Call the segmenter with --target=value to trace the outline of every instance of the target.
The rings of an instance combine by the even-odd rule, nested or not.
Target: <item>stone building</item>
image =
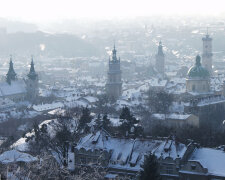
[[[168,127],[179,128],[189,126],[195,127],[199,127],[199,117],[193,114],[177,114],[173,113],[171,114],[152,114],[152,120],[154,124],[159,124]]]
[[[156,62],[155,60],[155,67],[157,71],[159,74],[160,75],[163,77],[164,77],[165,69],[165,56],[163,52],[163,47],[161,41],[159,42],[158,51],[155,57]]]
[[[212,94],[204,97],[195,97],[193,96],[188,103],[185,104],[184,108],[184,112],[193,114],[199,117],[199,120],[200,126],[210,122],[216,125],[221,125],[221,124],[225,117],[225,97],[222,95],[216,95]]]
[[[146,155],[151,152],[155,154],[159,160],[160,166],[160,173],[163,178],[162,180],[173,179],[171,180],[179,179],[179,169],[176,167],[180,167],[183,161],[187,159],[192,148],[181,143],[179,143],[172,139],[133,139],[113,137],[108,133],[104,129],[95,133],[87,135],[80,140],[74,150],[75,156],[75,166],[95,166],[97,165],[106,168],[108,173],[114,174],[134,176],[140,171],[142,163],[143,163]]]
[[[180,179],[185,180],[225,180],[225,154],[222,150],[218,150],[209,148],[195,148],[195,149],[189,158],[187,162],[181,169],[179,172]]]
[[[225,180],[225,154],[222,150],[218,150],[209,148],[201,148],[196,144],[192,142],[187,145],[177,142],[175,138],[159,139],[133,139],[113,137],[104,130],[97,131],[99,132],[89,134],[82,138],[80,140],[74,149],[75,167],[79,166],[96,167],[96,166],[105,168],[107,172],[116,177],[119,175],[124,175],[132,177],[136,177],[140,170],[145,158],[149,153],[153,153],[157,158],[160,166],[159,169],[162,180]]]
[[[212,39],[208,34],[208,32],[205,37],[202,38],[203,43],[203,47],[202,62],[203,66],[207,69],[210,74],[212,75],[212,55],[213,57],[212,48]]]
[[[113,99],[118,99],[118,97],[120,97],[122,93],[122,89],[121,72],[122,74],[120,67],[120,58],[117,58],[115,45],[114,44],[114,49],[112,51],[112,58],[109,58],[109,62],[108,77],[106,85],[106,92],[109,97]]]
[[[34,69],[34,66],[33,59],[32,59],[30,71],[27,79],[18,79],[14,69],[13,64],[12,57],[10,58],[9,69],[6,75],[6,81],[0,82],[0,98],[4,98],[3,99],[7,98],[15,102],[24,101],[24,100],[33,101],[36,97],[38,94],[38,84],[37,75]]]
[[[189,93],[206,94],[210,92],[210,75],[208,70],[201,65],[201,59],[199,55],[196,56],[196,61],[195,65],[190,68],[187,75],[186,82],[186,91]]]

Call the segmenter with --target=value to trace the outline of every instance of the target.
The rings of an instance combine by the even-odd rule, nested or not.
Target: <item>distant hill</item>
[[[9,33],[5,33],[2,30],[2,34],[0,31],[0,52],[4,55],[10,54],[12,53],[30,55],[28,54],[40,55],[38,54],[46,55],[51,57],[60,56],[66,57],[83,56],[94,56],[99,54],[97,48],[85,41],[81,39],[74,35],[66,34],[52,34],[46,33],[39,31],[27,33],[23,32]]]
[[[0,18],[0,28],[2,28],[6,29],[8,33],[23,32],[34,32],[38,30],[38,29],[37,25],[30,23],[23,22],[19,21],[9,20],[4,18]]]

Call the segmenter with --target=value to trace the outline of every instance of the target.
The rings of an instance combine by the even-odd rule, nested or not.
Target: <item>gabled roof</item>
[[[153,153],[159,158],[163,158],[164,159],[168,157],[172,158],[174,160],[177,158],[182,158],[187,149],[185,145],[180,143],[176,143],[172,140],[159,140],[147,139],[143,140],[141,139],[137,139],[119,138],[110,136],[106,131],[101,130],[94,134],[89,134],[81,139],[75,149],[81,150],[79,149],[84,149],[88,151],[100,150],[109,152],[111,155],[110,162],[108,166],[112,168],[128,169],[136,171],[140,171],[141,165],[144,161],[144,157],[146,154]]]
[[[200,149],[195,149],[195,150],[191,156],[189,160],[194,161],[198,161],[203,167],[208,169],[208,173],[213,175],[225,177],[225,152],[222,152],[224,151],[208,148],[198,148]]]

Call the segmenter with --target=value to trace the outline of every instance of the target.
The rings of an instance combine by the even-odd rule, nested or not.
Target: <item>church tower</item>
[[[155,63],[155,67],[157,71],[160,75],[164,77],[165,60],[165,56],[163,52],[162,42],[160,40],[158,48],[158,52],[155,57],[156,61]]]
[[[30,70],[27,76],[28,78],[26,82],[27,86],[27,97],[29,101],[34,101],[38,94],[38,75],[35,71],[33,59],[33,57],[32,57],[30,66]]]
[[[118,60],[116,53],[117,52],[114,44],[114,49],[112,51],[112,58],[109,57],[109,62],[108,77],[106,85],[106,92],[109,97],[115,100],[116,98],[117,100],[120,95],[121,97],[122,92],[122,85],[121,76],[120,61],[120,57]]]
[[[206,36],[202,38],[203,43],[203,47],[202,62],[204,67],[208,70],[211,75],[212,75],[212,55],[213,57],[212,50],[212,38],[208,35],[208,31],[206,35]]]
[[[6,82],[7,80],[8,84],[11,84],[12,79],[14,82],[16,79],[16,74],[14,70],[12,59],[12,56],[10,56],[10,60],[8,73],[6,75]]]

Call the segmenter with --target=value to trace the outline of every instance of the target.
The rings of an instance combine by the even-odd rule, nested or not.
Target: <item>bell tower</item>
[[[122,89],[121,72],[122,74],[120,67],[120,58],[117,58],[117,54],[116,56],[117,51],[114,43],[114,47],[112,51],[112,55],[111,59],[109,56],[109,61],[108,76],[106,86],[106,92],[109,97],[115,100],[118,99],[119,95],[120,97],[122,93]]]
[[[32,102],[32,101],[36,100],[35,99],[38,95],[38,75],[35,71],[33,59],[33,56],[31,59],[30,70],[27,76],[28,78],[26,82],[27,86],[27,96],[28,100]]]
[[[165,65],[165,56],[163,52],[163,48],[162,43],[160,40],[158,47],[158,51],[155,57],[156,62],[155,63],[155,67],[157,71],[160,75],[164,77],[165,69],[164,71]]]
[[[16,76],[17,76],[14,70],[12,59],[12,54],[10,57],[9,69],[7,74],[6,75],[6,79],[7,83],[11,84],[12,79],[14,82],[16,80]]]
[[[202,38],[203,43],[203,47],[202,62],[203,66],[209,71],[210,75],[212,75],[212,55],[213,57],[212,48],[212,39],[209,35],[208,33],[208,29],[207,27],[207,32],[206,36]]]

